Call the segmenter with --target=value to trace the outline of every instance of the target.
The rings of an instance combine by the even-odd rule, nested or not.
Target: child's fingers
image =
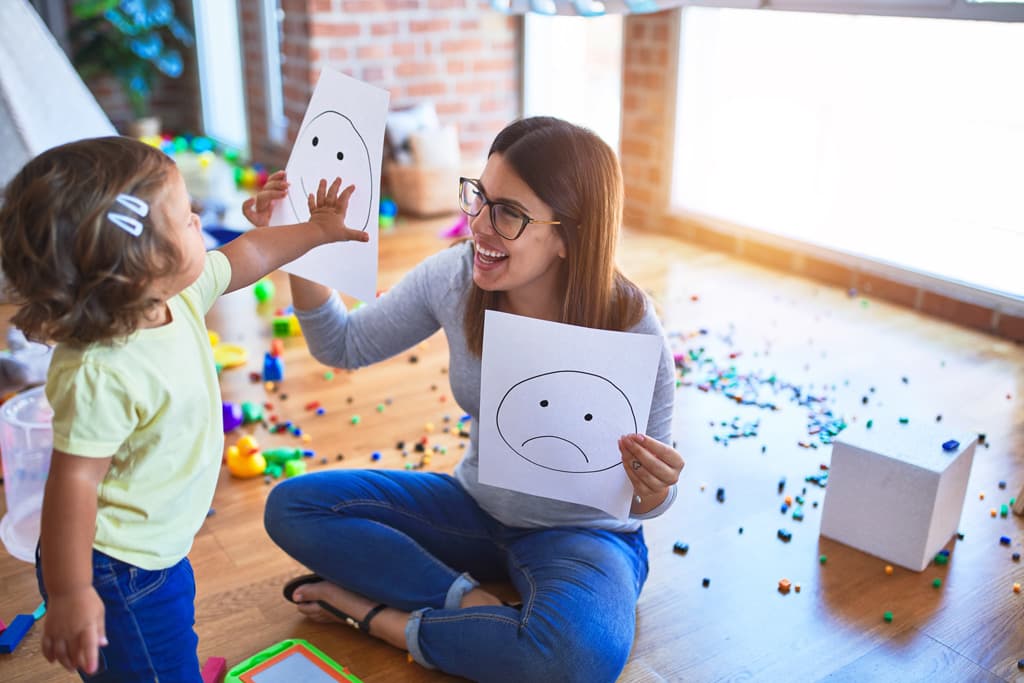
[[[314,194],[310,193],[307,198],[308,208],[311,214],[314,212],[317,207],[316,198]]]
[[[291,185],[283,180],[268,180],[261,189],[260,193],[282,191],[286,190]]]
[[[99,634],[95,628],[88,628],[80,635],[77,655],[75,659],[76,667],[88,674],[94,673],[98,665]]]
[[[281,169],[269,175],[267,182],[274,182],[281,181],[286,182],[286,169]]]
[[[355,190],[355,185],[348,185],[342,192],[339,198],[339,203],[347,207],[347,205],[351,197]]]
[[[343,241],[350,241],[369,242],[369,235],[367,232],[349,228],[345,228],[345,236]]]
[[[75,667],[68,650],[68,642],[63,638],[57,638],[53,644],[54,657],[63,667],[70,671],[74,671]]]
[[[44,633],[41,643],[41,653],[48,662],[52,663],[55,659],[54,650],[54,642],[52,638]]]
[[[330,186],[327,193],[327,197],[333,203],[337,202],[339,190],[342,182],[340,177],[336,177]]]
[[[321,179],[318,185],[316,196],[316,204],[319,206],[323,206],[326,200],[327,184],[326,179]]]

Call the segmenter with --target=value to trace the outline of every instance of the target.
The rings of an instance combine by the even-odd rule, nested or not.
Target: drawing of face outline
[[[308,195],[316,192],[319,181],[324,176],[329,183],[337,176],[342,178],[343,188],[353,184],[357,188],[350,201],[345,223],[350,228],[364,231],[368,228],[373,202],[373,174],[367,145],[348,117],[336,111],[328,110],[316,115],[298,135],[290,163],[291,171],[288,178],[290,185],[288,198],[296,217],[301,221],[309,220]],[[330,168],[330,171],[314,172],[313,168]]]
[[[509,448],[523,459],[539,467],[554,471],[579,474],[605,471],[622,464],[620,453],[614,443],[620,435],[637,432],[636,417],[628,397],[611,381],[593,373],[571,370],[560,370],[533,376],[514,384],[504,395],[499,403],[495,418],[499,435]],[[557,395],[564,401],[566,391],[551,391],[551,384],[573,382],[569,406],[555,406],[550,399]],[[529,415],[531,419],[522,419],[520,424],[503,424],[503,408],[508,413],[517,408],[520,415]]]

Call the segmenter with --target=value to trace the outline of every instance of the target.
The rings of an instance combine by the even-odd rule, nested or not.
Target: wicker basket
[[[386,190],[395,202],[400,212],[418,216],[434,216],[458,212],[458,182],[462,171],[459,167],[439,168],[422,167],[409,165],[390,164],[384,168],[385,176]]]

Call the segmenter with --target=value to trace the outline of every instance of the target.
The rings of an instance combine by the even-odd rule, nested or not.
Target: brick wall
[[[628,226],[641,229],[655,229],[663,220],[668,205],[671,165],[676,68],[679,18],[679,10],[626,16],[624,27],[622,113],[620,155],[625,182],[625,221]]]
[[[286,115],[289,121],[288,143],[284,147],[269,144],[264,78],[262,18],[256,3],[243,3],[242,24],[247,101],[254,158],[275,165],[283,165],[322,67],[330,67],[391,92],[391,107],[395,109],[429,100],[435,104],[441,124],[456,123],[464,158],[482,158],[497,131],[520,114],[520,18],[501,15],[484,2],[473,0],[281,0],[284,19],[282,52],[286,61],[282,66]]]

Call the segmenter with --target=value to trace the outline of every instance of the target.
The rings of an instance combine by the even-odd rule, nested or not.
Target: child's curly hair
[[[83,345],[114,340],[132,334],[154,302],[146,293],[151,283],[176,271],[183,260],[166,226],[154,224],[162,218],[162,212],[151,210],[146,217],[138,217],[144,227],[138,237],[119,227],[107,217],[108,212],[127,213],[116,201],[119,194],[130,194],[153,205],[162,193],[175,162],[162,152],[137,140],[123,137],[103,137],[70,143],[48,150],[26,164],[7,186],[0,210],[0,260],[12,301],[20,307],[11,322],[32,339]]]

